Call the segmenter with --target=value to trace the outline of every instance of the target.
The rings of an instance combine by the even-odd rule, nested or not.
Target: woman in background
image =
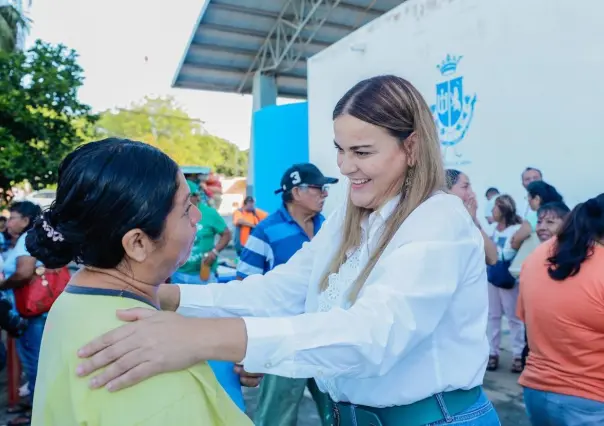
[[[488,289],[489,295],[489,314],[488,331],[490,346],[490,355],[487,369],[492,371],[497,370],[499,363],[501,324],[502,316],[505,315],[508,321],[512,340],[513,361],[512,372],[522,372],[522,354],[525,344],[523,323],[516,316],[516,308],[518,293],[518,284],[510,289],[501,288],[489,283]],[[515,201],[508,195],[501,195],[496,199],[493,211],[493,216],[496,226],[493,232],[492,239],[498,250],[498,261],[511,262],[516,254],[516,250],[511,247],[511,238],[521,225],[522,219],[517,215]]]
[[[446,177],[447,187],[451,193],[457,196],[461,199],[472,218],[475,225],[480,231],[484,241],[486,263],[492,265],[496,263],[498,258],[498,253],[497,248],[491,239],[483,229],[477,217],[477,210],[478,206],[475,194],[473,190],[469,179],[466,174],[454,169],[446,169]]]
[[[552,203],[563,203],[563,198],[555,187],[541,180],[530,182],[527,188],[527,193],[529,208],[536,213],[542,205]],[[531,225],[528,221],[524,221],[521,227],[512,238],[511,245],[515,250],[519,250],[522,245],[531,235],[536,230],[532,227],[536,226],[536,222]]]
[[[604,308],[604,193],[575,207],[556,236],[538,247],[525,261],[520,277],[520,294],[518,302],[518,315],[527,325],[530,350],[526,367],[519,381],[524,388],[524,399],[531,423],[535,426],[547,425],[564,426],[604,424]]]

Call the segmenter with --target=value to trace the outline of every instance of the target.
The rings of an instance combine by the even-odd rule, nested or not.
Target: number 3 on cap
[[[301,179],[300,175],[298,171],[295,171],[290,174],[290,178],[292,179],[292,185],[296,185],[300,183],[301,183]]]

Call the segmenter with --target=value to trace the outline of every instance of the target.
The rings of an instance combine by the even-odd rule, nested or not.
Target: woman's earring
[[[408,193],[412,184],[413,179],[414,175],[415,169],[416,168],[412,167],[407,170],[407,174],[405,179],[404,186],[405,193]]]

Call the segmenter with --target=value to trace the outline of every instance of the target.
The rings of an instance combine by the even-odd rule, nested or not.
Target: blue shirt
[[[302,246],[306,242],[310,241],[309,237],[289,213],[284,205],[279,210],[269,216],[254,228],[242,251],[238,265],[237,278],[243,278],[255,274],[264,274],[279,265],[287,262]],[[317,234],[325,218],[320,213],[313,218],[314,230],[314,235]]]

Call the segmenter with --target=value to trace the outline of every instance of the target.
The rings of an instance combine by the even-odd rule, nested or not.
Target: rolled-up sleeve
[[[467,240],[455,241],[423,241],[408,243],[397,248],[378,264],[356,302],[349,310],[335,308],[327,312],[301,314],[292,318],[244,318],[247,327],[248,339],[247,353],[243,363],[246,370],[296,378],[345,376],[359,378],[373,377],[384,375],[411,350],[432,334],[452,302],[453,297],[468,268],[468,258],[478,259],[476,268],[484,268],[484,255],[480,253],[482,246],[469,236]]]

